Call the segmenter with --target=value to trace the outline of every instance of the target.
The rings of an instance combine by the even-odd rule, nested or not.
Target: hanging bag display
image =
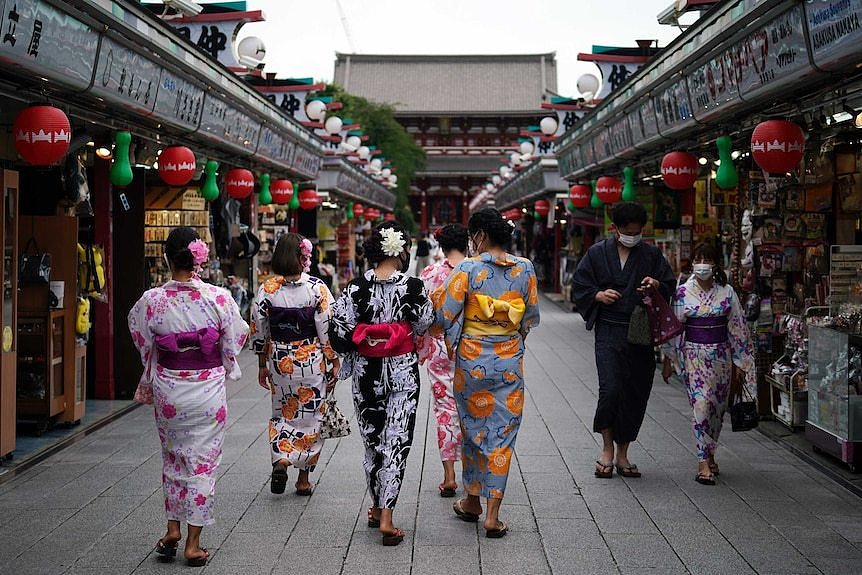
[[[26,245],[19,259],[19,282],[23,285],[41,285],[48,284],[50,280],[51,268],[51,254],[40,252],[38,245],[34,236],[31,236]]]

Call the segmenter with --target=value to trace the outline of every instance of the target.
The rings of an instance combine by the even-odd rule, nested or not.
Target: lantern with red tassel
[[[599,200],[604,204],[613,204],[620,201],[622,192],[622,183],[618,178],[606,176],[598,178],[596,185],[596,194]]]
[[[286,179],[278,179],[272,181],[270,185],[270,190],[272,197],[274,203],[281,205],[289,203],[293,195],[293,185],[291,181]]]
[[[693,187],[698,175],[699,169],[698,159],[693,155],[689,153],[681,151],[674,151],[664,155],[661,165],[661,174],[664,182],[667,187],[674,190],[687,190]]]
[[[63,111],[51,106],[30,106],[19,113],[13,124],[13,132],[16,149],[23,159],[32,165],[45,166],[54,164],[64,157],[68,151],[71,140],[71,129],[69,119]]]
[[[569,199],[575,208],[583,209],[589,206],[592,191],[590,187],[582,184],[575,184],[570,189]]]
[[[228,194],[231,198],[241,200],[250,196],[254,190],[254,176],[250,170],[236,168],[229,171],[225,178],[225,187]]]
[[[804,133],[799,125],[785,120],[768,120],[756,125],[751,137],[751,151],[754,161],[765,171],[770,173],[783,174],[792,170],[798,165],[804,155]]]
[[[359,203],[355,203],[353,206],[353,212],[354,216],[358,221],[358,219],[362,219],[365,212],[365,209],[363,205]]]
[[[550,209],[550,203],[544,199],[540,199],[535,202],[534,206],[534,210],[539,216],[544,217],[549,213]]]
[[[300,208],[308,211],[313,210],[319,205],[319,201],[316,189],[312,188],[301,189],[299,193],[299,198]]]
[[[196,170],[196,161],[193,151],[187,147],[183,146],[169,146],[162,151],[158,158],[158,169],[161,179],[170,186],[182,186],[188,183],[193,177]]]

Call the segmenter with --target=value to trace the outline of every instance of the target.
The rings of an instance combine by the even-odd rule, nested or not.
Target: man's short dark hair
[[[641,204],[634,202],[620,202],[613,207],[612,216],[612,221],[617,228],[624,227],[634,223],[640,224],[642,226],[647,224],[647,213],[645,209]]]

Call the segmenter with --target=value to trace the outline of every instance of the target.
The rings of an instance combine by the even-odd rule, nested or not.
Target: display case
[[[862,382],[860,370],[862,359],[862,336],[849,334],[827,327],[809,326],[808,418],[806,425],[806,436],[813,444],[815,451],[821,451],[837,457],[849,465],[851,471],[855,472],[862,462]]]
[[[21,312],[18,319],[18,367],[16,392],[18,419],[36,421],[40,432],[45,430],[53,417],[63,413],[65,407],[64,362],[65,310],[55,310],[48,312]]]

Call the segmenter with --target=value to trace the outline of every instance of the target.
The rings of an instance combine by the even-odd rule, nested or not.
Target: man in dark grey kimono
[[[641,302],[640,290],[647,285],[654,286],[666,300],[674,294],[675,277],[665,257],[657,247],[641,242],[641,232],[647,220],[646,210],[638,203],[621,202],[613,207],[613,236],[592,246],[581,260],[573,277],[573,295],[588,330],[595,328],[595,350],[599,387],[599,397],[593,425],[594,432],[601,433],[603,440],[602,455],[596,463],[596,477],[612,478],[613,466],[624,477],[641,477],[637,466],[629,462],[627,454],[629,443],[636,439],[645,414],[655,371],[655,359],[653,346],[630,344],[627,340],[628,325],[635,306]]]

